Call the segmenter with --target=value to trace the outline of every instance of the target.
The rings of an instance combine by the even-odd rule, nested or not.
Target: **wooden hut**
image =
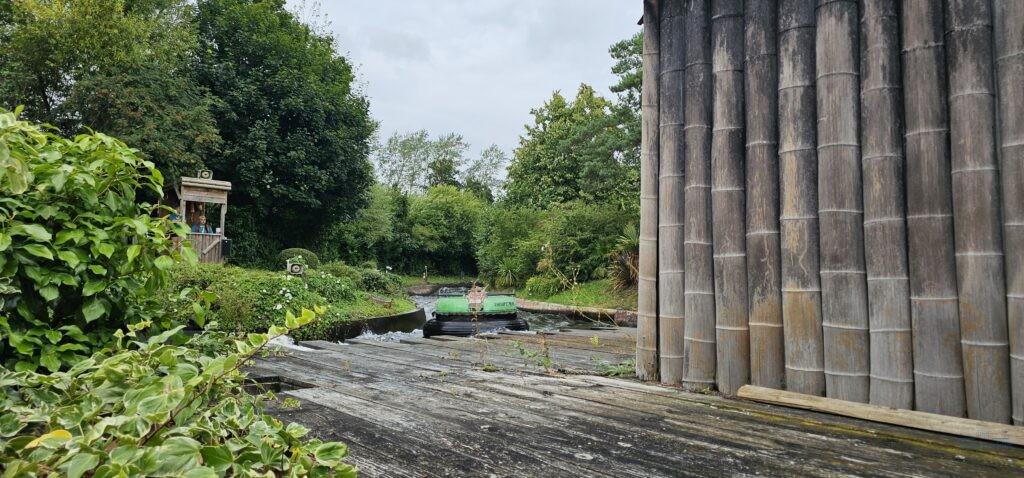
[[[728,395],[746,382],[803,393],[998,422],[1024,423],[1024,119],[1024,1],[1010,0],[645,0],[643,215],[647,241],[640,253],[644,271],[638,363],[641,377],[675,385],[712,384]]]
[[[196,252],[200,262],[205,263],[222,263],[226,255],[225,226],[228,193],[231,189],[231,182],[215,180],[209,177],[200,178],[196,177],[182,177],[180,187],[177,192],[180,203],[178,214],[189,226],[191,231],[187,237],[187,241]],[[206,212],[206,205],[213,205],[219,208],[219,226],[210,223],[211,219],[207,218],[207,227],[198,227],[198,216]]]

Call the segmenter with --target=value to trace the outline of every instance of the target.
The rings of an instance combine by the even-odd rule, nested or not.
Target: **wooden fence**
[[[727,395],[747,384],[894,407],[1015,424],[1024,424],[1024,0],[644,0],[641,191],[641,246],[636,371],[641,378],[692,388],[714,386]]]

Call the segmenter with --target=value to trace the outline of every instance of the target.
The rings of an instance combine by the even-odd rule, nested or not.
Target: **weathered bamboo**
[[[1006,266],[1009,338],[1011,358],[1012,416],[1014,424],[1024,424],[1024,85],[1024,3],[1020,1],[996,2],[994,14],[994,32],[997,75],[1000,145],[1000,172],[1003,196],[1003,225]]]
[[[907,196],[908,254],[910,283],[915,387],[915,405],[918,410],[962,417],[965,409],[953,240],[952,206],[949,167],[947,96],[943,42],[943,15],[941,2],[930,0],[903,0],[901,11],[901,29],[903,57],[903,84],[914,86],[904,89]]]
[[[686,0],[685,5],[685,114],[684,118],[685,198],[685,238],[684,252],[686,264],[685,285],[685,304],[686,312],[684,362],[685,371],[684,382],[688,387],[697,389],[714,386],[716,366],[714,278],[711,237],[711,166],[712,78],[710,53],[709,0]]]
[[[777,31],[777,0],[748,0],[745,4],[745,58],[746,204],[746,254],[751,364],[751,384],[777,389],[783,387],[785,372],[783,325],[781,305],[779,211],[779,179],[777,109],[778,104]]]
[[[744,144],[745,138],[743,92],[744,85],[743,56],[744,44],[743,0],[713,0],[711,12],[712,63],[714,92],[711,167],[712,232],[714,261],[715,316],[717,362],[716,379],[719,391],[731,396],[743,385],[749,383],[750,371],[750,345],[747,313],[744,174]]]
[[[864,231],[870,326],[870,404],[912,410],[914,402],[912,345],[907,254],[904,182],[903,132],[900,67],[899,20],[897,5],[890,0],[861,0],[861,133],[864,198]]]
[[[658,291],[660,377],[662,384],[681,385],[684,373],[685,298],[684,293],[684,201],[683,120],[685,105],[683,76],[684,62],[684,43],[683,0],[664,0],[661,10],[660,36],[659,125],[659,168]]]
[[[827,397],[850,401],[867,402],[869,398],[869,336],[863,236],[863,202],[859,134],[859,68],[858,9],[857,0],[818,0],[816,38],[816,65],[819,226],[821,258],[821,294],[823,325],[826,390]]]
[[[640,240],[638,282],[636,375],[640,380],[656,380],[658,376],[658,317],[657,313],[658,299],[657,289],[658,267],[658,157],[659,153],[658,128],[659,21],[656,0],[645,0],[643,22],[643,52],[641,110],[641,153]]]
[[[779,77],[778,119],[779,131],[782,306],[785,343],[786,389],[801,393],[821,396],[825,390],[819,265],[816,138],[815,52],[815,4],[806,0],[780,0],[778,19]]]
[[[995,114],[992,36],[992,6],[990,0],[948,0],[946,5],[951,155],[954,231],[959,299],[961,337],[965,376],[966,403],[969,418],[998,422],[1010,422],[1009,356],[998,170],[995,143]]]

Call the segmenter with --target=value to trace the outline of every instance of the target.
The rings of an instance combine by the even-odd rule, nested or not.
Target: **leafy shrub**
[[[585,281],[601,277],[603,269],[608,262],[608,255],[615,247],[617,241],[625,226],[635,220],[631,214],[612,206],[588,204],[579,201],[558,206],[550,212],[553,213],[544,226],[544,237],[551,250],[551,266],[579,281]]]
[[[246,340],[233,342],[238,352],[215,358],[203,354],[190,347],[167,343],[180,327],[147,339],[137,336],[144,325],[129,326],[127,334],[118,329],[113,346],[75,364],[69,371],[43,375],[28,371],[14,372],[0,368],[0,408],[6,412],[0,417],[0,468],[6,469],[6,476],[46,476],[60,472],[70,477],[157,476],[207,477],[252,475],[267,476],[324,476],[355,477],[357,470],[342,461],[348,452],[344,444],[305,439],[308,429],[298,424],[283,425],[280,421],[263,414],[262,399],[244,392],[244,375],[238,370],[260,352],[273,337],[289,333],[314,320],[314,313],[307,310],[299,318],[287,313],[284,327],[275,327],[267,334],[250,334]]]
[[[367,291],[385,294],[397,294],[401,292],[403,287],[401,280],[398,276],[371,269],[362,271],[361,287]]]
[[[610,255],[610,278],[614,287],[618,290],[624,290],[637,286],[639,279],[639,234],[637,226],[631,223],[627,225]]]
[[[304,264],[314,269],[319,268],[321,264],[318,256],[314,253],[306,249],[298,248],[289,248],[281,251],[278,256],[278,267],[283,270],[286,266],[287,261],[297,257],[301,257]]]
[[[51,371],[84,359],[95,349],[109,341],[113,331],[127,324],[153,319],[159,328],[171,327],[170,320],[161,315],[157,292],[164,286],[169,268],[180,258],[169,236],[171,230],[183,237],[186,226],[156,217],[159,207],[143,202],[146,196],[160,197],[164,180],[151,162],[141,160],[122,142],[99,133],[78,135],[74,140],[61,138],[39,126],[17,120],[16,114],[0,111],[0,299],[0,331],[6,343],[0,342],[0,362],[21,371],[33,371],[40,365]],[[182,248],[192,261],[195,257],[191,248]]]
[[[325,263],[321,266],[320,270],[336,277],[349,279],[353,283],[361,286],[362,280],[362,272],[356,268],[339,261]]]
[[[330,304],[354,301],[356,298],[353,282],[349,279],[335,276],[324,271],[307,272],[303,277],[308,288],[321,296]]]
[[[414,270],[421,270],[424,265],[442,273],[474,272],[476,268],[474,257],[473,235],[476,230],[478,221],[485,206],[476,196],[469,192],[461,191],[451,186],[438,186],[432,188],[423,196],[412,198],[409,215],[412,226],[412,240],[415,244],[415,250],[421,251],[420,263]]]
[[[549,275],[538,275],[527,280],[525,290],[528,297],[541,299],[549,297],[558,293],[566,289],[566,285],[564,281],[557,277]]]
[[[541,226],[548,213],[527,209],[506,209],[499,207],[488,208],[482,216],[475,237],[476,248],[475,253],[480,273],[489,283],[504,287],[520,286],[524,280],[536,272],[536,266],[541,257],[541,246],[546,242],[543,238]]]

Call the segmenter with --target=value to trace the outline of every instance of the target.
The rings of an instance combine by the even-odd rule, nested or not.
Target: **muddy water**
[[[375,323],[372,329],[368,327],[356,338],[361,339],[397,342],[406,338],[422,338],[422,327],[426,320],[432,317],[439,295],[429,295],[427,296],[411,296],[410,299],[419,307],[423,308],[426,318],[415,322],[405,321],[395,321],[384,323]],[[526,320],[532,331],[545,330],[555,330],[563,328],[586,328],[593,324],[588,321],[580,321],[564,315],[556,314],[541,314],[519,311],[519,316]]]

